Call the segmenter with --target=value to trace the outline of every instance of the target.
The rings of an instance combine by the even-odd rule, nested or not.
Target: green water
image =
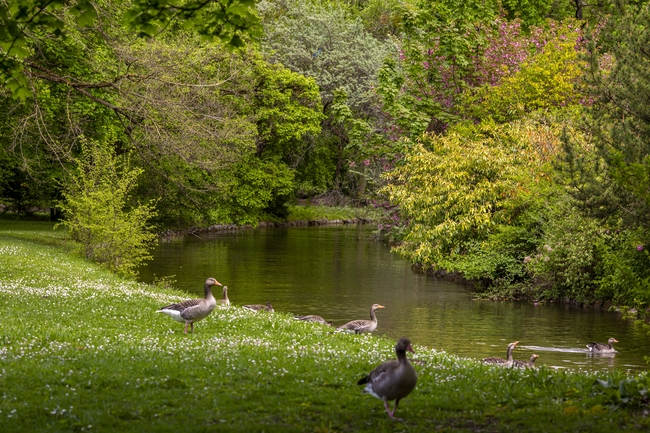
[[[237,305],[272,302],[274,310],[301,314],[318,314],[337,325],[356,319],[368,319],[371,304],[378,303],[387,307],[378,311],[378,333],[395,339],[406,335],[416,344],[431,347],[464,357],[479,359],[490,356],[505,357],[506,343],[519,340],[514,359],[527,360],[533,352],[539,355],[538,365],[589,370],[616,368],[636,372],[648,369],[643,357],[650,355],[650,338],[641,328],[611,312],[560,305],[535,305],[531,303],[474,301],[470,287],[413,273],[408,262],[391,252],[387,245],[371,240],[368,227],[328,226],[320,227],[259,229],[181,237],[162,241],[154,252],[154,260],[141,270],[142,281],[151,282],[154,276],[174,276],[177,287],[201,295],[205,279],[212,276],[228,287],[230,301]],[[589,356],[584,345],[591,341],[606,341],[610,336],[619,340],[616,354],[611,356]]]

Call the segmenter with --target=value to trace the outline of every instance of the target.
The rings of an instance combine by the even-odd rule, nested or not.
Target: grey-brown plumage
[[[253,311],[257,312],[259,311],[274,312],[274,310],[270,301],[265,304],[267,305],[256,304],[244,305],[243,308]]]
[[[400,400],[404,398],[408,395],[415,389],[417,382],[417,373],[406,356],[406,351],[414,352],[409,339],[405,338],[401,338],[396,344],[395,349],[397,356],[397,360],[391,360],[381,364],[365,377],[358,381],[358,385],[366,385],[363,391],[383,400],[388,415],[393,418]],[[393,410],[391,411],[387,402],[395,399],[395,405]]]
[[[204,298],[192,299],[186,300],[179,303],[171,304],[161,308],[157,312],[166,314],[175,320],[185,324],[184,333],[186,333],[189,324],[192,332],[194,323],[203,319],[209,315],[213,311],[216,306],[216,300],[211,291],[213,285],[222,285],[213,278],[208,278],[204,285]]]
[[[378,309],[382,309],[386,307],[378,304],[373,304],[370,310],[370,314],[371,320],[355,320],[347,323],[338,327],[336,331],[341,331],[351,333],[355,333],[360,334],[364,332],[374,332],[376,329],[378,324],[377,319],[375,312]]]
[[[535,363],[535,361],[539,356],[535,354],[532,354],[529,360],[530,361],[514,360],[512,366],[518,368],[536,368]]]
[[[492,364],[503,365],[507,367],[512,367],[514,361],[512,355],[513,350],[519,342],[518,341],[508,344],[507,353],[506,359],[501,358],[497,357],[491,357],[482,359],[482,362]]]
[[[330,326],[332,326],[332,322],[326,320],[320,316],[316,315],[306,315],[302,316],[295,316],[294,319],[303,321],[308,322],[312,322]]]
[[[607,344],[603,343],[593,342],[587,344],[587,349],[588,347],[589,352],[596,353],[611,353],[618,352],[613,348],[613,343],[618,343],[618,340],[613,338],[609,338]]]
[[[228,288],[227,286],[223,286],[222,293],[223,299],[218,300],[218,303],[222,305],[230,306],[230,302],[228,296]]]

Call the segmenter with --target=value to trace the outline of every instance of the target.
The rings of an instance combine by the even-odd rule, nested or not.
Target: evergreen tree
[[[588,76],[593,94],[593,104],[587,126],[593,137],[593,149],[579,149],[567,139],[567,159],[566,172],[569,176],[571,191],[590,215],[612,221],[619,218],[625,228],[637,227],[645,228],[650,226],[650,57],[648,51],[650,44],[650,33],[646,30],[650,19],[650,4],[634,5],[621,0],[613,0],[604,27],[596,32],[592,31],[589,37],[589,63]]]

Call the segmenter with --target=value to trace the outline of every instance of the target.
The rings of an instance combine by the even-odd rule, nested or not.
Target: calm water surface
[[[161,242],[154,253],[154,260],[141,270],[142,281],[151,282],[153,277],[174,276],[178,288],[202,295],[206,277],[214,277],[229,288],[229,299],[236,305],[272,302],[275,310],[300,314],[317,314],[339,325],[355,319],[368,319],[371,304],[378,303],[387,307],[377,312],[379,325],[376,332],[396,339],[406,335],[415,343],[469,358],[503,356],[508,342],[520,340],[514,359],[528,359],[533,352],[539,354],[538,365],[589,370],[616,368],[636,372],[648,369],[642,357],[650,354],[650,337],[630,321],[621,320],[617,313],[557,305],[535,306],[531,303],[480,301],[473,301],[471,287],[439,280],[412,272],[408,262],[390,251],[387,245],[369,239],[370,228],[329,226],[321,227],[259,229],[181,237]],[[584,345],[591,341],[606,341],[610,336],[619,340],[616,356],[589,356]]]

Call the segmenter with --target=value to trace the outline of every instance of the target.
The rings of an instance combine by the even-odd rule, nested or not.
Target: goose
[[[373,304],[370,311],[371,320],[355,320],[347,323],[338,327],[336,331],[341,331],[351,333],[355,333],[360,334],[364,332],[374,332],[377,327],[377,319],[375,313],[376,310],[385,308],[384,306],[377,304]]]
[[[204,288],[204,298],[192,299],[186,300],[179,303],[171,304],[161,308],[156,312],[166,314],[178,322],[185,323],[184,334],[187,334],[189,324],[191,327],[191,332],[193,332],[194,323],[203,319],[209,315],[213,311],[216,306],[216,300],[211,292],[212,286],[217,285],[221,286],[221,284],[213,278],[209,278],[205,281]]]
[[[223,286],[222,292],[223,296],[223,299],[218,300],[218,301],[221,305],[230,306],[230,303],[227,292],[228,292],[228,288],[227,286]]]
[[[520,341],[515,341],[517,342],[509,343],[507,350],[507,355],[506,359],[501,358],[497,357],[490,357],[482,359],[482,362],[492,364],[503,365],[507,367],[512,367],[514,361],[513,360],[512,353],[514,349],[519,342]]]
[[[294,319],[303,321],[308,322],[313,322],[325,325],[332,326],[332,322],[326,320],[320,316],[316,315],[306,315],[302,316],[295,316]]]
[[[274,312],[274,310],[270,301],[264,305],[258,304],[244,305],[243,308],[253,311],[258,312],[256,311],[261,311]]]
[[[358,381],[358,385],[366,385],[362,391],[382,400],[383,400],[386,410],[390,418],[393,418],[400,400],[404,398],[408,395],[415,389],[418,377],[416,371],[409,361],[406,356],[406,351],[414,352],[409,338],[402,338],[396,343],[395,350],[398,359],[384,362],[377,367],[369,374]],[[387,402],[395,399],[395,405],[393,410],[391,411]]]
[[[609,338],[607,344],[603,343],[593,342],[587,344],[586,346],[590,352],[595,353],[613,353],[618,352],[613,348],[613,343],[618,343],[618,340],[613,338]]]
[[[535,361],[539,356],[535,354],[533,354],[528,361],[514,360],[513,363],[513,367],[522,368],[536,368],[535,365]]]

